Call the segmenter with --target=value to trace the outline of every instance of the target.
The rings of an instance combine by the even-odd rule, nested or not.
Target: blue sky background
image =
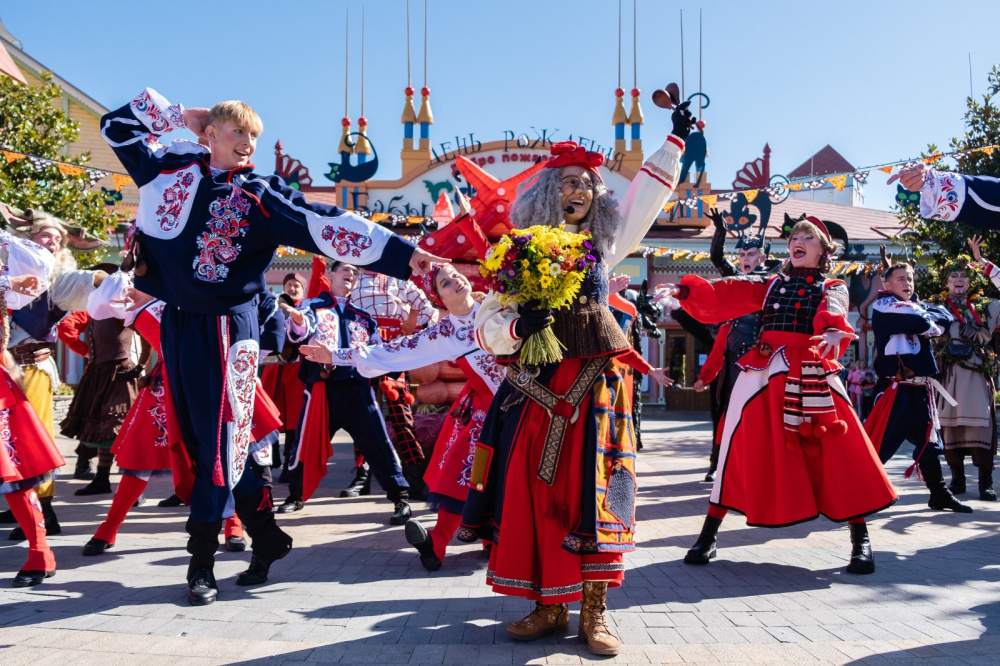
[[[742,164],[757,157],[766,141],[772,148],[772,173],[787,173],[828,143],[858,167],[917,155],[930,141],[942,145],[963,130],[962,118],[969,89],[969,52],[976,96],[983,94],[990,65],[1000,62],[1000,44],[992,35],[1000,20],[1000,1],[835,2],[689,2],[638,0],[638,79],[646,120],[643,135],[648,154],[669,131],[669,114],[653,106],[648,94],[671,80],[680,81],[679,8],[684,7],[687,94],[698,90],[698,9],[703,9],[702,88],[713,101],[704,114],[710,151],[708,174],[714,188],[728,187]],[[0,4],[0,19],[30,55],[110,108],[121,105],[147,84],[185,106],[208,106],[221,99],[240,98],[256,108],[266,124],[255,161],[262,172],[272,170],[274,141],[309,167],[317,185],[336,154],[344,108],[344,10],[350,7],[351,51],[350,118],[360,115],[361,8],[366,10],[366,114],[371,139],[381,154],[379,178],[398,178],[403,90],[407,83],[405,0],[260,1],[182,3],[22,0]],[[435,118],[431,133],[432,144],[472,132],[483,141],[503,138],[504,129],[530,133],[531,126],[612,142],[613,89],[618,85],[617,0],[429,0],[428,81]],[[423,85],[423,1],[411,0],[413,85]],[[632,88],[632,0],[623,0],[622,88]],[[866,186],[867,207],[890,208],[893,193],[879,173]]]

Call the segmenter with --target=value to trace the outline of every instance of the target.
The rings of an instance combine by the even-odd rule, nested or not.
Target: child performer
[[[321,345],[300,348],[308,359],[318,363],[354,366],[362,376],[373,377],[392,372],[400,372],[442,361],[456,361],[468,380],[443,426],[424,477],[430,492],[429,502],[438,506],[437,524],[428,531],[416,520],[407,521],[405,528],[407,541],[417,549],[422,565],[431,572],[441,568],[447,545],[458,528],[469,487],[474,449],[490,404],[503,378],[503,367],[496,364],[494,355],[477,348],[472,330],[479,302],[485,295],[474,293],[467,278],[450,265],[436,266],[418,281],[434,305],[448,310],[447,318],[418,333],[379,344],[343,349],[331,349]]]
[[[845,283],[824,277],[836,247],[823,222],[811,216],[793,226],[788,243],[790,261],[776,277],[743,276],[710,282],[696,276],[686,275],[677,288],[670,285],[660,288],[679,299],[683,308],[701,321],[722,321],[763,309],[760,343],[739,361],[743,373],[738,377],[725,421],[718,473],[710,497],[710,507],[700,536],[683,561],[690,564],[707,564],[716,554],[716,533],[729,508],[744,514],[749,525],[775,527],[811,520],[821,514],[837,522],[849,521],[852,549],[848,573],[871,573],[875,570],[864,516],[890,506],[897,497],[837,375],[841,368],[836,360],[856,336],[847,320],[848,295]]]
[[[865,428],[883,463],[891,459],[905,439],[914,445],[913,464],[905,474],[909,476],[917,465],[930,494],[929,507],[936,510],[950,509],[956,512],[971,513],[972,509],[960,503],[946,487],[939,457],[943,453],[934,394],[951,399],[933,377],[938,373],[930,339],[941,335],[954,318],[942,308],[922,303],[915,297],[913,268],[907,263],[897,263],[889,266],[881,275],[885,288],[874,303],[871,322],[875,341],[875,355],[873,364],[880,377],[875,389],[876,398],[872,413],[865,423]]]
[[[105,115],[101,122],[103,135],[141,191],[132,250],[138,249],[136,287],[165,302],[161,339],[164,362],[182,434],[196,469],[188,524],[190,561],[187,576],[192,603],[212,603],[218,592],[213,570],[221,521],[234,513],[233,489],[244,473],[249,448],[259,351],[255,295],[266,288],[264,274],[281,244],[351,262],[406,279],[411,269],[420,272],[435,258],[384,228],[336,207],[308,203],[300,193],[284,184],[278,176],[257,176],[250,161],[263,125],[251,107],[238,101],[222,102],[209,109],[182,109],[148,87],[128,104]],[[261,559],[275,561],[289,552],[292,540],[271,519],[264,533],[255,534]],[[186,126],[209,146],[180,141],[164,147],[158,140],[161,134]],[[248,509],[272,508],[259,479],[253,492],[243,499]]]
[[[65,464],[49,433],[17,384],[6,369],[14,364],[6,354],[0,370],[0,495],[4,496],[15,519],[29,542],[27,561],[13,580],[13,587],[35,586],[56,573],[55,555],[47,544],[42,508],[34,487],[52,478],[54,470]],[[5,231],[0,231],[0,254],[4,254],[0,278],[0,349],[6,349],[9,332],[9,309],[16,309],[27,305],[48,288],[54,262],[48,251],[32,242],[15,237]]]

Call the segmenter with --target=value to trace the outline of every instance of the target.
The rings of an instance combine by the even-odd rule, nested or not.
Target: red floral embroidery
[[[150,389],[150,393],[154,400],[154,404],[149,412],[157,431],[157,435],[153,443],[157,447],[163,447],[169,445],[167,434],[167,419],[164,402],[165,390],[166,384],[162,376],[155,378],[153,383]]]
[[[241,348],[236,351],[235,358],[230,359],[230,369],[233,391],[229,396],[230,400],[238,403],[239,409],[234,409],[232,413],[241,415],[230,425],[233,446],[234,458],[230,472],[230,478],[233,484],[242,476],[251,443],[256,374],[258,356],[257,349]]]
[[[15,466],[20,466],[21,460],[14,444],[16,440],[11,431],[10,426],[10,408],[0,410],[0,440],[3,444],[10,462]]]
[[[349,336],[348,345],[353,348],[363,347],[369,343],[370,339],[368,328],[363,322],[355,321],[350,321],[347,326]]]
[[[227,265],[237,258],[242,248],[232,240],[245,235],[249,228],[249,222],[244,218],[250,209],[250,201],[244,197],[240,188],[235,187],[229,197],[216,199],[209,207],[211,218],[208,223],[208,232],[202,234],[196,241],[200,252],[193,262],[196,278],[208,282],[216,283],[221,282],[228,276],[229,269]]]
[[[341,256],[347,256],[360,257],[363,250],[369,249],[372,245],[372,238],[359,232],[352,231],[343,227],[334,228],[328,225],[323,228],[321,235],[323,240],[330,241],[336,253]]]
[[[171,124],[183,126],[182,108],[178,106],[171,106],[164,110],[157,106],[148,92],[144,90],[132,102],[135,114],[143,116],[148,120],[152,131],[156,133],[161,133],[167,130]]]
[[[164,190],[162,197],[162,203],[156,208],[156,214],[159,218],[159,225],[162,231],[171,231],[176,227],[185,204],[191,194],[189,190],[194,182],[194,175],[189,171],[177,172],[175,182]]]

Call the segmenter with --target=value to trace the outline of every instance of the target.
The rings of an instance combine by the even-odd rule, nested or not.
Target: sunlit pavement
[[[186,600],[185,509],[160,509],[155,503],[171,493],[169,476],[154,476],[147,491],[148,503],[131,511],[114,548],[101,557],[85,558],[79,552],[107,511],[111,496],[73,497],[84,481],[59,481],[56,506],[64,533],[49,538],[58,559],[58,574],[36,588],[13,589],[8,582],[24,561],[26,545],[0,540],[0,663],[161,664],[324,662],[339,663],[571,664],[594,661],[621,663],[893,663],[1000,664],[1000,506],[979,501],[974,468],[968,471],[972,514],[933,512],[926,507],[927,492],[916,476],[903,480],[908,445],[888,467],[901,500],[869,523],[878,571],[870,577],[844,574],[850,548],[847,528],[822,520],[776,531],[746,527],[740,516],[729,516],[720,532],[718,558],[706,567],[686,566],[680,561],[701,527],[710,485],[701,482],[707,466],[710,429],[700,414],[647,413],[639,462],[638,551],[625,557],[628,570],[624,586],[609,593],[612,622],[625,647],[615,659],[591,656],[576,637],[577,603],[568,632],[523,645],[508,639],[503,627],[532,608],[528,601],[494,595],[484,585],[485,562],[478,546],[453,545],[440,572],[426,573],[399,528],[386,524],[393,506],[382,497],[337,499],[338,490],[351,480],[352,448],[342,435],[335,442],[335,455],[318,496],[302,512],[278,518],[296,541],[291,555],[274,565],[267,585],[239,589],[233,579],[249,562],[250,552],[218,554],[219,602],[207,607],[188,607]],[[61,447],[72,469],[73,442],[60,440]],[[434,513],[421,507],[414,517],[432,525]],[[275,484],[276,503],[284,499],[286,486]]]

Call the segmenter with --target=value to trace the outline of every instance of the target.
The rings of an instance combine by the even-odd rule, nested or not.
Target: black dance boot
[[[997,501],[997,495],[992,487],[993,483],[993,470],[982,467],[979,470],[979,482],[980,500],[985,501]]]
[[[303,486],[294,482],[289,484],[289,495],[283,503],[276,509],[277,513],[291,513],[299,511],[304,508],[303,493]]]
[[[715,558],[717,553],[716,548],[718,530],[721,525],[722,520],[718,518],[714,518],[710,516],[706,516],[703,526],[695,545],[686,554],[684,560],[686,564],[704,565],[709,563],[711,559]]]
[[[952,481],[949,488],[953,495],[957,495],[964,494],[967,490],[964,463],[957,465],[951,465],[950,468],[952,476]]]
[[[252,557],[249,568],[237,575],[236,584],[242,586],[258,585],[267,582],[270,564],[286,556],[292,548],[293,542],[292,538],[277,526],[270,497],[270,488],[266,486],[249,495],[236,500],[236,511],[247,533],[251,538]]]
[[[91,466],[91,459],[78,456],[75,466],[73,475],[73,479],[78,480],[91,480],[95,478],[95,474]]]
[[[111,494],[112,490],[109,479],[111,468],[107,467],[98,466],[94,479],[86,486],[75,491],[74,496],[86,496],[102,494]]]
[[[339,493],[341,498],[352,498],[364,495],[365,496],[370,495],[371,489],[371,474],[368,464],[364,463],[361,467],[356,467],[355,477],[349,485]]]
[[[201,522],[189,518],[186,527],[189,537],[187,549],[191,556],[187,574],[187,579],[189,588],[188,601],[190,605],[209,605],[216,601],[218,592],[216,580],[214,576],[214,554],[218,547],[218,536],[222,526],[222,522]]]
[[[443,564],[434,551],[433,541],[429,533],[418,520],[410,520],[404,525],[405,536],[408,543],[417,549],[422,566],[429,571],[438,571]]]
[[[172,495],[158,502],[156,506],[167,508],[178,507],[186,504],[175,494]]]
[[[931,493],[928,505],[932,510],[950,510],[957,513],[972,513],[972,508],[959,502],[948,489],[944,481],[940,460],[935,456],[918,463],[919,469],[927,487]]]
[[[717,460],[712,460],[710,463],[710,467],[704,478],[704,482],[714,482],[716,476],[717,466]]]
[[[852,546],[850,561],[846,569],[847,573],[858,574],[870,574],[875,572],[875,566],[866,523],[848,524]]]

